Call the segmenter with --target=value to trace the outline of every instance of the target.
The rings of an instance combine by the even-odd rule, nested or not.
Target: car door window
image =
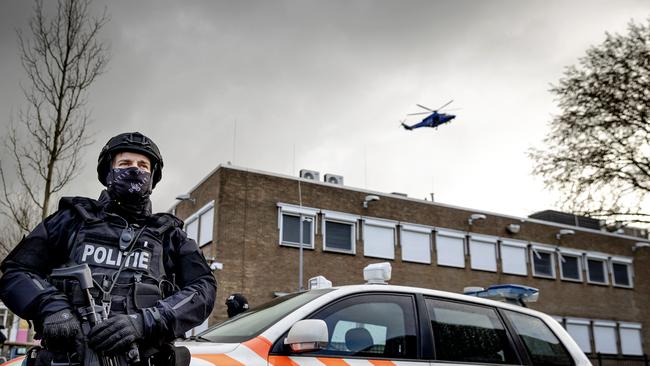
[[[328,355],[334,355],[342,357],[356,356],[366,358],[417,358],[417,337],[414,298],[408,295],[370,294],[346,298],[331,305],[320,311],[310,318],[324,320],[327,325],[330,337],[327,349],[309,354]]]
[[[541,319],[529,315],[511,311],[504,311],[507,317],[512,324],[519,337],[524,344],[534,365],[564,366],[568,366],[573,364],[572,358],[566,349],[548,326]]]
[[[437,360],[476,363],[515,364],[519,362],[506,330],[495,309],[488,307],[472,305],[456,302],[427,298],[426,302],[433,330],[435,354]]]

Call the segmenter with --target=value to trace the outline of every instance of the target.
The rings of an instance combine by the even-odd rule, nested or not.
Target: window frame
[[[521,360],[526,359],[526,362],[520,362],[520,364],[524,364],[533,365],[534,361],[529,349],[524,340],[520,337],[515,324],[508,315],[508,313],[512,313],[537,319],[542,322],[554,337],[558,340],[560,345],[569,357],[568,357],[572,366],[575,366],[575,361],[570,351],[563,342],[561,337],[557,334],[553,327],[541,318],[535,315],[523,312],[516,309],[498,308],[497,309],[502,318],[504,323],[506,323],[510,336],[514,338]],[[562,323],[558,322],[559,327],[563,327]],[[557,321],[555,317],[552,318]]]
[[[332,315],[332,309],[338,306],[343,302],[351,300],[356,302],[358,298],[380,297],[393,298],[397,297],[410,299],[411,305],[410,314],[412,315],[413,327],[415,334],[415,354],[410,357],[395,357],[359,355],[335,354],[331,354],[327,352],[317,351],[302,353],[292,353],[290,350],[286,355],[294,357],[328,357],[366,360],[370,358],[374,358],[391,360],[406,360],[414,362],[422,362],[426,360],[421,357],[423,343],[421,311],[418,296],[420,294],[413,293],[373,291],[374,292],[353,293],[336,299],[322,306],[303,318],[304,319],[323,319],[322,313]],[[276,346],[272,347],[271,354],[278,348],[278,344],[283,340],[288,333],[288,329],[284,336],[279,337]],[[405,316],[406,326],[409,320]],[[397,304],[396,301],[391,303]],[[406,311],[404,314],[409,315]],[[365,300],[360,303],[365,303]]]
[[[469,248],[470,264],[470,269],[480,271],[491,272],[496,273],[498,268],[498,264],[499,258],[497,246],[498,246],[498,238],[491,236],[475,234],[469,234],[467,240],[467,244]],[[492,254],[494,255],[494,261],[489,264],[494,266],[491,268],[483,268],[479,267],[480,263],[475,262],[475,257],[472,250],[474,244],[479,244],[483,245],[486,244],[491,245]],[[478,261],[478,257],[476,260]]]
[[[554,247],[538,244],[531,244],[529,250],[530,248],[530,260],[531,272],[533,277],[551,279],[556,279],[557,275],[556,270],[556,260],[555,258],[556,250]],[[535,259],[537,255],[536,252],[540,252],[549,254],[551,263],[550,265],[552,273],[550,275],[537,273],[535,266]]]
[[[611,355],[616,355],[620,354],[619,340],[618,339],[619,337],[617,323],[614,321],[598,320],[594,320],[592,324],[592,332],[593,336],[594,352],[599,353]],[[597,327],[610,329],[613,329],[614,333],[614,343],[615,353],[606,353],[599,349],[598,339],[596,331]]]
[[[363,250],[363,254],[365,257],[374,258],[386,259],[395,260],[395,249],[397,245],[397,227],[398,223],[397,221],[374,218],[366,217],[362,217],[362,232]],[[366,237],[367,239],[367,226],[380,228],[387,229],[391,229],[392,251],[392,256],[384,256],[372,254],[367,252],[366,247],[367,249]]]
[[[584,282],[584,274],[583,276],[584,268],[584,252],[572,249],[562,247],[558,249],[558,265],[560,273],[560,279],[564,281],[577,282]],[[569,257],[577,258],[576,262],[578,267],[577,271],[579,276],[578,279],[567,277],[565,277],[563,268],[562,264],[562,260],[564,256]]]
[[[584,258],[584,266],[586,271],[586,275],[587,281],[590,284],[606,286],[610,285],[609,276],[609,268],[608,264],[609,258],[608,256],[600,253],[590,252],[586,252]],[[604,278],[604,282],[596,281],[592,280],[589,268],[589,260],[598,261],[602,263],[603,274]]]
[[[284,232],[284,214],[299,218],[301,226],[303,218],[311,218],[311,234],[310,238],[311,242],[310,245],[305,245],[308,243],[302,243],[303,249],[315,250],[315,236],[317,229],[317,218],[319,210],[314,208],[283,203],[277,203],[278,211],[278,223],[279,245],[289,247],[300,248],[300,243],[297,243],[283,240]]]
[[[634,281],[633,258],[614,256],[609,258],[609,270],[611,274],[611,278],[612,286],[616,287],[625,288],[634,288]],[[617,283],[614,271],[613,264],[621,264],[627,266],[627,272],[628,276],[629,284],[626,285]]]
[[[185,221],[185,224],[183,229],[187,236],[189,238],[193,240],[198,243],[199,233],[200,235],[199,228],[199,222],[198,217],[195,217],[190,220]],[[191,233],[189,229],[190,225],[193,225],[191,224],[196,224],[196,235],[195,233],[196,238],[194,238],[190,235]]]
[[[466,259],[467,251],[466,247],[467,243],[467,234],[464,232],[446,229],[440,228],[435,228],[434,232],[435,234],[435,245],[434,249],[436,256],[436,265],[445,267],[460,268],[466,268]],[[447,263],[440,263],[440,243],[438,239],[438,236],[460,239],[462,240],[461,246],[462,250],[462,265],[453,264]]]
[[[400,223],[399,234],[399,244],[401,248],[401,258],[402,262],[418,263],[425,264],[432,264],[432,237],[433,227],[407,223]],[[404,242],[404,233],[407,232],[426,235],[428,240],[428,256],[425,260],[409,259],[405,259],[404,255],[405,249]]]
[[[205,246],[215,241],[215,232],[214,228],[216,220],[216,213],[214,212],[215,206],[215,201],[211,200],[188,217],[184,220],[185,224],[183,229],[187,232],[187,227],[196,221],[197,225],[197,235],[196,242],[199,247]],[[212,226],[211,230],[212,234],[209,240],[205,242],[201,243],[201,219],[202,215],[209,211],[213,209]]]
[[[566,323],[564,327],[567,332],[576,342],[582,351],[586,353],[592,353],[594,349],[593,330],[590,319],[566,317],[565,319]],[[587,334],[588,350],[584,350],[577,341],[574,337],[569,331],[569,325],[578,326],[586,326],[587,330]]]
[[[461,361],[447,361],[438,359],[435,342],[435,333],[433,329],[431,317],[426,300],[430,299],[438,301],[442,301],[493,310],[503,327],[510,346],[513,351],[515,356],[519,362],[517,364],[526,364],[523,356],[527,355],[524,348],[514,336],[514,329],[507,319],[503,315],[500,308],[479,303],[471,302],[450,298],[426,294],[423,294],[422,301],[422,309],[420,315],[421,321],[428,330],[431,335],[431,345],[422,345],[425,347],[430,347],[433,351],[430,361],[433,362],[466,364]],[[423,342],[425,341],[424,337],[421,337]],[[482,364],[480,362],[476,364]]]
[[[620,346],[620,354],[626,356],[643,356],[644,352],[643,347],[643,341],[642,324],[633,322],[618,322],[618,335]],[[623,329],[634,330],[638,331],[639,339],[639,345],[641,353],[624,353],[624,344],[623,340],[624,338],[622,332]]]
[[[324,252],[330,252],[348,254],[356,255],[356,242],[358,238],[358,223],[360,216],[344,213],[332,211],[321,210],[322,216],[322,237],[323,241],[322,244]],[[335,248],[328,248],[327,243],[327,222],[333,222],[341,224],[346,224],[351,226],[350,234],[351,244],[351,250],[346,250]]]
[[[501,273],[512,275],[522,276],[527,277],[529,273],[529,263],[530,259],[528,256],[528,249],[529,243],[527,242],[508,239],[499,239],[499,260],[501,264]],[[525,273],[516,272],[512,271],[505,271],[504,258],[506,258],[503,253],[503,246],[515,248],[523,249],[524,269]]]

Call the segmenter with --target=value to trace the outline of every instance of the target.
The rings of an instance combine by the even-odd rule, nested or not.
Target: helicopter
[[[407,114],[410,115],[416,115],[429,114],[422,121],[416,124],[410,126],[401,121],[401,125],[407,130],[411,130],[422,127],[437,127],[445,123],[449,122],[457,116],[449,114],[442,113],[438,113],[438,109],[439,111],[453,102],[453,100],[451,100],[442,106],[435,110],[429,108],[419,104],[415,105],[428,111],[422,112]]]

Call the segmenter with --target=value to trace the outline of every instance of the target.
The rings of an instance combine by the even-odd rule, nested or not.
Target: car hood
[[[240,343],[223,343],[201,342],[190,341],[186,342],[176,342],[175,346],[183,346],[188,348],[192,357],[191,366],[208,365],[215,365],[213,358],[218,355],[223,355],[231,352],[241,345]]]
[[[256,364],[265,364],[271,345],[269,341],[262,337],[258,336],[243,343],[222,343],[200,342],[191,341],[189,342],[177,342],[175,346],[184,346],[188,348],[192,358],[190,366],[227,365],[240,364],[240,363],[253,365]]]

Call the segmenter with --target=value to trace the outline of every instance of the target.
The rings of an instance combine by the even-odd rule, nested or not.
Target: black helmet
[[[229,319],[239,314],[248,310],[249,306],[247,299],[243,295],[239,293],[234,293],[229,296],[226,300],[225,304],[227,307],[227,312]]]
[[[103,148],[99,156],[97,169],[99,181],[105,186],[107,185],[106,181],[107,175],[111,167],[113,159],[117,153],[126,151],[140,153],[147,156],[151,160],[152,183],[153,189],[162,176],[163,159],[157,146],[151,139],[138,132],[131,133],[123,133],[115,136],[110,139]]]

